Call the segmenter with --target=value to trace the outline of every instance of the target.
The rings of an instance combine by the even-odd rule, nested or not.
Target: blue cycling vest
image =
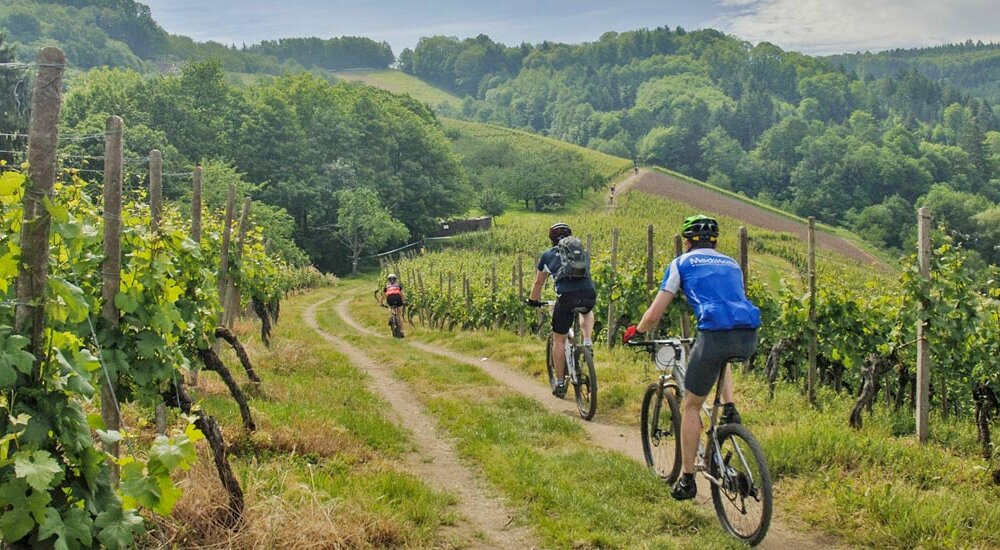
[[[747,298],[743,287],[742,272],[737,261],[713,249],[704,248],[693,250],[674,259],[666,269],[660,290],[676,294],[679,288],[683,291],[696,315],[699,330],[712,331],[758,328],[761,323],[759,309]]]

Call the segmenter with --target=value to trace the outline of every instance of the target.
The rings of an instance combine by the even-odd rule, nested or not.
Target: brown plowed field
[[[769,230],[794,234],[804,241],[807,237],[807,228],[805,224],[742,201],[658,172],[642,171],[625,190],[641,191],[691,205],[694,210],[724,215],[745,221],[749,224]],[[842,238],[822,231],[816,231],[817,248],[831,251],[866,265],[874,265],[885,268],[884,262]]]

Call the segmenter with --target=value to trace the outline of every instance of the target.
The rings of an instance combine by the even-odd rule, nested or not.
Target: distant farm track
[[[777,214],[743,201],[658,172],[642,171],[623,191],[639,191],[688,204],[695,210],[721,214],[745,221],[749,224],[773,231],[792,233],[803,240],[807,239],[807,226],[793,219]],[[877,265],[884,268],[884,262],[841,237],[821,231],[816,231],[817,248],[831,251],[866,265]]]

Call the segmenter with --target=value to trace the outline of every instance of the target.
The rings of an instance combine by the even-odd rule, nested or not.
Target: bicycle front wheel
[[[592,349],[587,347],[581,347],[576,350],[576,367],[578,371],[577,383],[574,387],[577,405],[580,416],[586,420],[592,419],[596,411],[597,403],[597,382]]]
[[[652,472],[670,485],[678,479],[681,468],[681,450],[679,441],[680,431],[680,414],[674,387],[661,387],[659,383],[652,383],[647,388],[642,402],[641,415],[641,431],[643,450],[646,463]]]
[[[738,424],[726,424],[717,429],[720,454],[711,458],[711,475],[720,481],[719,485],[711,483],[711,495],[717,515],[724,528],[733,536],[753,546],[759,544],[765,537],[771,520],[773,501],[772,486],[767,464],[760,445],[746,427]]]

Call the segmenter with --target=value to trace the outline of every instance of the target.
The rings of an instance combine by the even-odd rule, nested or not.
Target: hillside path
[[[417,449],[408,457],[407,464],[413,474],[438,489],[446,491],[458,497],[458,512],[467,520],[468,526],[460,526],[454,534],[461,537],[462,548],[538,548],[539,544],[529,528],[514,524],[515,513],[485,487],[472,470],[460,461],[451,443],[439,433],[433,421],[417,403],[407,385],[393,377],[390,369],[373,360],[360,350],[322,329],[316,320],[316,310],[335,296],[330,296],[311,305],[303,313],[303,322],[347,357],[349,361],[368,375],[371,380],[370,388],[388,402],[397,422],[411,432]],[[475,531],[482,531],[484,539],[478,538]]]
[[[537,380],[496,361],[486,358],[469,356],[439,346],[417,341],[409,337],[404,340],[406,344],[425,352],[476,367],[496,380],[517,392],[536,401],[549,411],[568,416],[578,421],[587,432],[595,444],[607,450],[618,452],[640,463],[645,465],[638,426],[623,426],[602,421],[600,417],[600,403],[598,403],[598,414],[593,421],[587,422],[579,417],[575,402],[568,399],[561,400],[553,398],[548,388]],[[781,519],[780,499],[778,498],[768,534],[759,547],[767,549],[798,550],[811,548],[822,549],[839,548],[839,544],[833,536],[818,534],[809,534],[796,531]],[[337,314],[348,326],[367,336],[377,338],[388,338],[384,334],[371,330],[354,319],[349,310],[350,298],[338,302],[336,309]],[[714,512],[707,481],[700,477],[697,505]]]
[[[807,225],[803,223],[740,200],[659,172],[640,170],[638,175],[634,175],[617,184],[616,195],[621,195],[629,191],[639,191],[688,204],[695,210],[725,215],[771,231],[791,233],[804,241],[807,239]],[[815,234],[818,248],[837,253],[865,265],[873,265],[885,269],[885,263],[842,237],[819,230]]]

